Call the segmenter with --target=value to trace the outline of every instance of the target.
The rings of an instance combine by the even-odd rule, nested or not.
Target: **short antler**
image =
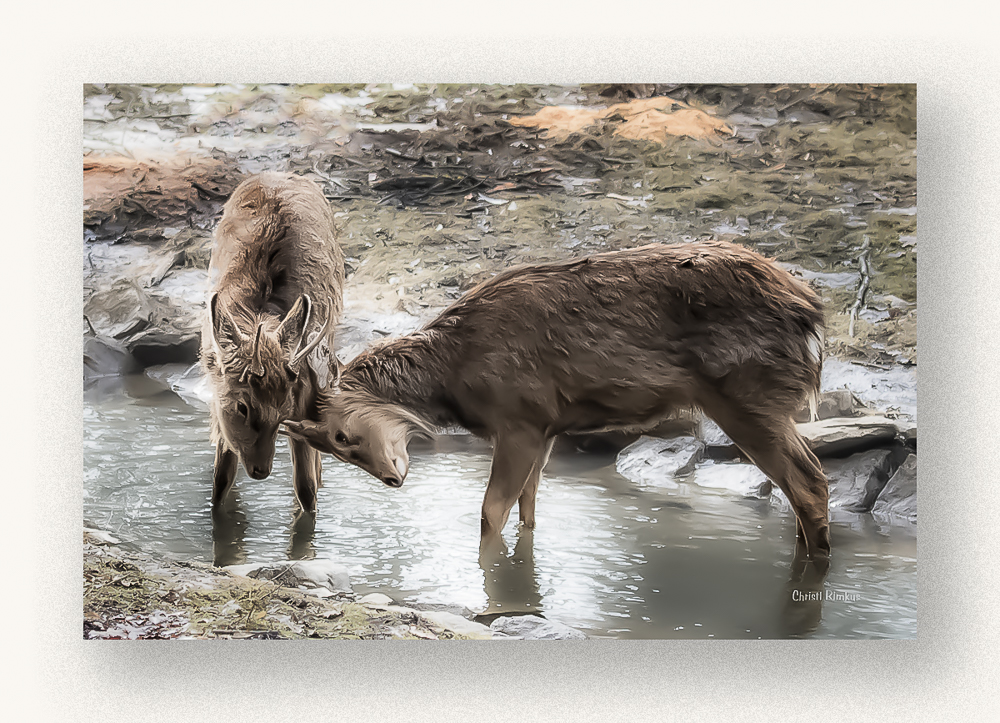
[[[264,376],[264,370],[261,358],[260,340],[263,331],[264,323],[262,322],[258,324],[253,344],[250,369],[250,373],[258,377]]]
[[[331,318],[329,312],[321,329],[305,347],[296,351],[291,358],[289,364],[293,367],[319,345],[325,337]]]

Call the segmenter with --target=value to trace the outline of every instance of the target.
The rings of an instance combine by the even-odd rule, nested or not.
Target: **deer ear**
[[[335,370],[333,384],[329,385],[335,388],[339,387],[340,382],[345,366],[334,353],[331,352],[332,364]]]
[[[223,351],[224,348],[238,347],[248,339],[238,330],[230,315],[220,306],[218,291],[211,296],[208,304],[213,345],[213,349],[222,367]]]
[[[288,357],[292,358],[300,345],[305,331],[308,325],[312,310],[312,304],[308,295],[301,295],[281,322],[277,331],[280,344]]]

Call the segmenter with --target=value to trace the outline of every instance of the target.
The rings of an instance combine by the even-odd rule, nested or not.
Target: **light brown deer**
[[[334,380],[333,332],[342,308],[344,266],[342,253],[334,237],[334,222],[329,205],[316,183],[291,174],[265,173],[243,180],[227,202],[215,235],[209,273],[215,281],[202,334],[201,362],[212,384],[211,439],[216,445],[212,505],[220,505],[233,485],[240,461],[251,478],[264,480],[271,472],[279,423],[285,419],[318,419],[317,395]],[[302,509],[315,512],[317,491],[321,481],[321,455],[303,442],[292,440],[293,486]]]
[[[723,242],[647,246],[574,260],[511,269],[476,287],[421,330],[371,347],[342,369],[337,385],[321,395],[321,422],[289,421],[284,425],[291,436],[364,469],[393,488],[402,484],[408,470],[407,439],[415,429],[457,424],[494,442],[492,468],[480,518],[483,538],[498,537],[516,501],[523,525],[533,528],[536,490],[556,434],[619,428],[649,428],[680,407],[697,406],[717,422],[750,459],[777,483],[792,504],[809,555],[829,555],[828,485],[818,461],[797,432],[791,416],[819,385],[823,339],[823,314],[820,300],[806,285],[754,251]]]

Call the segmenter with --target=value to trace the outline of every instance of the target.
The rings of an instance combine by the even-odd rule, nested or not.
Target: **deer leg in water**
[[[317,489],[323,487],[322,472],[322,455],[318,453],[315,456],[315,478],[317,482]]]
[[[213,506],[221,505],[235,481],[238,468],[238,455],[234,452],[225,449],[221,440],[217,445],[215,457],[213,476],[213,493],[212,502]]]
[[[316,511],[317,492],[319,480],[317,472],[317,463],[320,453],[310,447],[307,443],[292,439],[290,443],[293,463],[293,486],[297,500],[304,511],[312,513]]]
[[[512,508],[524,489],[533,467],[540,464],[547,443],[541,433],[529,429],[499,432],[495,440],[491,472],[482,508],[481,529],[483,541],[498,539]]]
[[[828,503],[829,499],[828,482],[816,457],[808,448],[795,428],[790,416],[783,419],[776,414],[746,412],[733,403],[705,404],[705,410],[748,457],[777,484],[787,497],[795,513],[797,534],[801,534],[809,556],[829,556],[830,550]]]
[[[774,440],[763,443],[757,440],[744,444],[734,439],[763,471],[775,481],[786,495],[796,515],[797,521],[797,530],[805,544],[806,552],[810,557],[829,556],[831,550],[828,509],[829,494],[827,481],[817,460],[794,428],[790,419],[783,430],[777,431]]]
[[[535,500],[542,472],[549,459],[555,438],[547,439],[543,453],[535,462],[532,467],[518,500],[519,516],[521,523],[530,529],[535,527]]]

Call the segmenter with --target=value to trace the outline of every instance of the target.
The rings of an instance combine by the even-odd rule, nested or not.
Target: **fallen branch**
[[[850,311],[849,332],[849,336],[853,338],[855,321],[860,311],[864,307],[870,283],[871,271],[871,257],[870,240],[868,236],[865,236],[858,259],[860,270],[860,274],[858,290],[855,302]]]

